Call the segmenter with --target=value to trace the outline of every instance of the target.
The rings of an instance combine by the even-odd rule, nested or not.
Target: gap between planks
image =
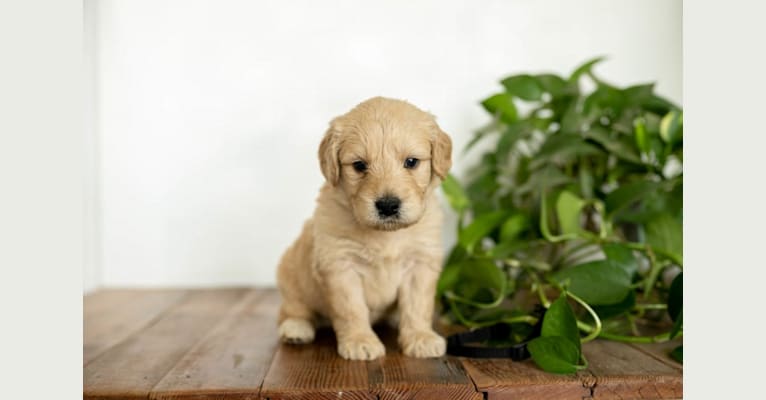
[[[165,312],[185,299],[189,291],[181,290],[145,290],[139,291],[128,289],[111,289],[107,291],[100,291],[85,296],[83,300],[83,367],[116,345],[128,339],[132,336],[161,319]]]
[[[126,390],[123,397],[136,398],[150,396],[155,399],[210,398],[300,398],[318,394],[315,389],[329,397],[337,397],[337,389],[353,389],[343,395],[377,399],[398,398],[447,398],[456,393],[472,400],[484,398],[591,398],[604,399],[625,397],[648,398],[676,398],[682,396],[681,381],[682,368],[660,360],[650,349],[624,344],[589,344],[585,349],[592,367],[574,377],[558,380],[534,367],[530,361],[515,364],[509,360],[486,360],[449,358],[419,361],[402,357],[393,339],[395,331],[383,332],[381,337],[387,346],[388,358],[366,363],[341,361],[335,351],[335,338],[331,330],[319,334],[317,343],[310,346],[284,346],[277,343],[275,314],[278,306],[278,296],[274,290],[250,289],[238,296],[229,294],[229,299],[204,313],[199,310],[220,298],[225,290],[210,290],[204,299],[199,298],[201,291],[192,291],[195,295],[185,294],[166,309],[126,335],[123,340],[104,351],[103,358],[113,353],[136,357],[130,351],[142,348],[136,345],[159,338],[171,345],[178,345],[162,335],[162,327],[180,329],[167,320],[173,318],[199,329],[183,348],[175,348],[174,359],[166,359],[162,368],[156,369],[157,379],[147,392]],[[236,380],[212,389],[205,386],[206,375],[195,369],[220,352],[225,353],[220,365],[225,366],[236,350],[249,345],[248,331],[259,331],[266,342],[272,340],[272,349],[267,342],[261,350],[246,348],[260,355],[251,359],[250,369],[252,380],[243,388]],[[327,380],[328,369],[341,373],[362,374],[355,384],[315,385],[311,383],[292,381],[292,387],[278,356],[301,363],[313,359],[315,368],[321,371],[317,379]],[[188,370],[196,373],[198,387],[176,385],[184,380]],[[86,366],[85,385],[93,369]],[[109,365],[99,356],[93,360],[98,364]],[[99,398],[97,389],[84,397]],[[102,390],[101,395],[110,396],[120,394]],[[299,375],[306,370],[299,367],[293,372]],[[191,320],[203,318],[205,325]],[[94,317],[91,312],[83,314],[88,318]],[[133,373],[145,371],[139,368]]]
[[[111,348],[85,366],[83,373],[84,399],[127,399],[146,398],[151,390],[159,381],[183,356],[192,347],[212,329],[218,321],[226,316],[234,304],[249,291],[245,289],[206,289],[190,290],[184,300],[163,312],[162,317]]]
[[[150,399],[163,400],[195,398],[253,399],[259,396],[264,377],[270,365],[278,343],[276,329],[276,319],[279,302],[277,290],[254,289],[232,308],[231,312],[204,338],[188,351],[179,361],[155,386],[150,393]]]

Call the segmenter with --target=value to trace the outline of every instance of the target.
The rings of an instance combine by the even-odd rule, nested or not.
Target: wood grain
[[[276,324],[279,301],[279,295],[275,289],[252,290],[234,309],[232,313],[219,323],[206,337],[184,356],[181,360],[154,388],[150,394],[150,399],[166,400],[177,399],[256,399],[278,343]]]
[[[295,345],[281,344],[278,348],[261,389],[261,398],[267,398],[271,400],[286,399],[376,399],[369,391],[366,361],[346,361],[337,354],[335,337],[332,329],[326,328],[317,331],[315,343],[306,345]]]
[[[682,340],[677,339],[675,340],[662,343],[642,344],[627,344],[630,346],[676,369],[683,370],[682,364],[673,359],[669,354],[675,347],[682,345]]]
[[[139,331],[172,306],[178,303],[187,293],[182,290],[138,290],[113,289],[106,291],[99,291],[85,296],[83,304],[83,366],[91,361],[108,349],[133,334]]]
[[[86,365],[83,372],[84,386],[84,399],[126,399],[147,398],[150,391],[181,358],[190,349],[213,328],[242,297],[248,292],[244,289],[192,290],[182,301],[169,309],[153,323],[124,341],[116,345]]]
[[[469,400],[482,400],[483,396],[475,387],[466,374],[459,359],[452,357],[444,357],[432,359],[420,359],[403,356],[396,341],[397,333],[393,328],[381,327],[376,330],[386,347],[386,356],[367,364],[371,392],[380,400],[399,399],[417,399],[440,400],[444,399]]]
[[[676,399],[682,397],[682,372],[631,346],[617,342],[602,340],[598,340],[586,344],[582,349],[589,362],[588,371],[592,373],[594,380],[591,386],[593,399]]]
[[[586,373],[579,373],[575,375],[557,375],[545,372],[540,369],[530,360],[515,362],[509,359],[474,359],[462,358],[462,362],[466,370],[478,389],[483,392],[487,392],[489,400],[500,399],[544,399],[579,400],[590,397],[590,390],[582,385],[583,376],[591,376]]]
[[[575,375],[557,375],[544,372],[531,361],[517,362],[507,359],[474,359],[447,357],[435,359],[416,359],[403,356],[398,349],[395,330],[383,327],[376,328],[387,349],[386,357],[371,362],[347,361],[337,356],[334,332],[329,327],[318,331],[315,343],[310,345],[282,345],[278,343],[275,321],[280,298],[274,289],[211,289],[207,290],[106,290],[84,298],[84,399],[153,399],[158,400],[207,399],[327,399],[331,398],[374,399],[461,399],[480,400],[485,393],[487,399],[655,399],[682,398],[683,366],[667,356],[667,352],[679,344],[680,340],[661,344],[641,345],[598,340],[584,345],[583,350],[590,368]]]

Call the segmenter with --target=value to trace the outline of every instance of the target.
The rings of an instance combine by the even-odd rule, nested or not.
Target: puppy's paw
[[[367,333],[363,334],[359,334],[340,339],[338,343],[338,354],[345,359],[352,360],[372,360],[385,355],[385,348],[383,344],[374,333]]]
[[[399,340],[400,345],[404,354],[411,357],[424,358],[440,357],[444,355],[446,351],[446,340],[442,337],[433,331],[430,330],[426,331],[414,331],[401,334]]]
[[[278,330],[280,338],[284,343],[297,344],[309,343],[313,341],[315,336],[315,330],[310,321],[298,318],[288,318],[281,323]]]

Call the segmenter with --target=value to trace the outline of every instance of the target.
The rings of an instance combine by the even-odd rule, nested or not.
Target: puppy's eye
[[[415,158],[408,158],[405,160],[404,167],[408,169],[412,169],[416,167],[419,163],[419,159]]]
[[[368,167],[367,168],[367,164],[363,161],[356,161],[351,164],[356,171],[361,173],[366,171]]]

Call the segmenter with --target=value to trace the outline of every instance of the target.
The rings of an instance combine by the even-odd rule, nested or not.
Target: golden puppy
[[[326,181],[320,192],[313,218],[306,222],[299,237],[282,257],[277,274],[278,284],[283,300],[279,316],[279,335],[287,343],[307,343],[312,341],[319,318],[328,317],[337,336],[338,352],[343,358],[357,360],[375,359],[385,354],[384,346],[371,328],[371,324],[385,317],[399,318],[399,343],[405,355],[417,357],[438,357],[445,353],[446,342],[431,327],[436,283],[442,266],[441,222],[442,213],[434,191],[451,167],[451,140],[437,125],[433,116],[403,101],[377,97],[361,103],[349,112],[333,120],[319,147],[320,166]]]

